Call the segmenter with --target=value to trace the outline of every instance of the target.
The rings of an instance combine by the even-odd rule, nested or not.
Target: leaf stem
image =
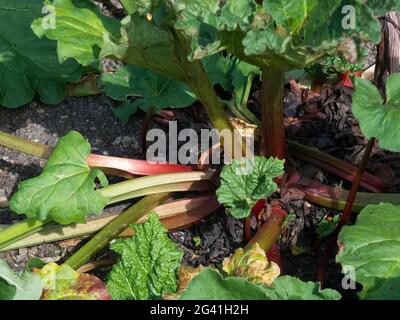
[[[364,172],[372,151],[375,142],[375,138],[372,138],[368,143],[365,150],[363,157],[358,167],[356,175],[347,199],[345,207],[337,226],[335,231],[330,238],[324,254],[320,260],[317,272],[317,281],[321,282],[321,287],[323,287],[325,271],[326,264],[328,259],[336,245],[338,236],[340,231],[349,218],[351,214],[353,205],[356,198],[357,192],[359,188],[363,173]]]
[[[171,193],[160,193],[162,194],[150,195],[145,197],[121,214],[107,225],[88,242],[65,262],[64,264],[69,266],[75,270],[87,262],[99,251],[108,245],[110,241],[116,238],[123,230],[159,205],[164,201],[170,197]]]
[[[265,68],[262,73],[261,106],[262,104],[262,134],[266,156],[273,156],[282,159],[286,159],[286,152],[285,133],[283,111],[282,106],[283,102],[284,76],[283,72],[279,70],[271,68]]]
[[[7,147],[11,149],[15,150],[41,158],[48,158],[52,151],[52,147],[47,145],[42,144],[30,141],[13,135],[0,131],[0,145]]]

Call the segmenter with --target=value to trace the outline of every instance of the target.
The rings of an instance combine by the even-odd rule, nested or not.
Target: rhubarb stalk
[[[325,270],[326,265],[328,259],[336,245],[338,236],[341,229],[350,217],[358,189],[359,189],[363,173],[364,172],[372,151],[375,142],[375,138],[372,138],[368,143],[366,148],[362,159],[358,167],[356,175],[347,199],[345,207],[337,226],[335,232],[331,236],[324,254],[320,260],[317,272],[317,281],[321,282],[321,287],[323,287]]]
[[[76,270],[81,266],[89,261],[95,254],[108,245],[110,241],[114,239],[131,224],[134,223],[143,216],[151,211],[163,202],[170,197],[171,193],[164,193],[160,194],[147,196],[125,211],[107,225],[88,242],[67,260],[64,264],[67,265]]]
[[[283,74],[284,73],[276,69],[271,68],[269,69],[264,69],[262,75],[262,84],[261,95],[262,113],[261,117],[262,121],[262,135],[264,143],[265,153],[267,157],[273,156],[282,159],[286,159],[286,150],[285,135],[283,111],[282,107],[283,101],[284,79]]]

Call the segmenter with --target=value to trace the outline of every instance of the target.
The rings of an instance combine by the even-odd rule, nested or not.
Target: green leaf
[[[0,259],[0,300],[39,300],[42,293],[42,282],[40,276],[34,273],[32,273],[26,270],[18,274],[12,271],[6,262]]]
[[[77,131],[73,131],[60,139],[56,147],[48,161],[42,173],[37,177],[32,178],[22,182],[18,187],[18,191],[14,194],[10,201],[10,207],[14,212],[36,218],[40,220],[51,218],[55,221],[62,224],[77,223],[84,223],[87,215],[91,213],[100,214],[107,203],[108,199],[102,196],[100,192],[96,190],[94,181],[97,177],[103,184],[108,181],[100,170],[91,170],[85,161],[90,153],[90,144]]]
[[[371,8],[376,16],[380,16],[392,11],[396,12],[400,12],[400,2],[396,0],[363,0],[362,2],[366,5]]]
[[[113,57],[126,63],[149,69],[175,80],[184,81],[187,77],[180,61],[180,53],[177,49],[177,44],[170,31],[166,28],[157,26],[154,21],[149,21],[143,17],[134,15],[126,17],[122,22],[121,38],[115,39],[106,36],[102,54],[105,56]]]
[[[268,287],[254,284],[243,278],[233,277],[228,277],[224,279],[219,272],[207,268],[194,278],[180,299],[183,300],[337,300],[341,298],[340,294],[337,291],[330,289],[321,290],[319,284],[311,282],[304,282],[296,278],[288,276],[279,277],[273,283],[272,287]]]
[[[331,289],[327,289],[321,290],[319,283],[316,283],[311,281],[305,282],[297,278],[289,276],[283,276],[276,279],[271,287],[266,287],[264,290],[271,300],[341,300],[341,295],[335,290]]]
[[[81,67],[71,59],[60,64],[58,61],[55,42],[45,39],[41,40],[37,38],[30,28],[33,19],[40,17],[43,6],[42,0],[21,0],[17,1],[3,0],[0,3],[0,72],[2,79],[0,86],[0,104],[13,109],[31,101],[37,92],[42,102],[53,104],[60,103],[67,93],[66,82],[71,82],[79,80],[81,73]]]
[[[348,275],[355,275],[354,281],[356,281],[364,286],[359,295],[361,299],[392,299],[396,300],[400,299],[400,230],[398,226],[400,225],[400,207],[395,205],[382,203],[378,205],[371,205],[364,208],[358,216],[356,223],[352,226],[345,226],[339,235],[338,242],[341,248],[335,260],[344,267],[349,266],[354,268],[355,272]]]
[[[363,134],[368,138],[374,137],[378,139],[380,147],[387,150],[395,152],[400,151],[400,72],[392,75],[387,79],[386,86],[386,103],[377,88],[369,81],[359,78],[355,78],[355,91],[353,95],[353,101],[352,110],[354,115],[359,122]]]
[[[142,225],[134,225],[135,235],[129,239],[117,240],[111,244],[111,249],[118,253],[120,257],[119,261],[114,265],[108,276],[107,286],[111,295],[114,300],[139,300],[160,299],[163,294],[174,293],[177,289],[176,273],[180,265],[183,254],[181,250],[177,248],[173,241],[169,239],[166,228],[161,224],[156,213],[149,214],[149,220]]]
[[[46,24],[44,18],[39,18],[34,21],[32,25],[33,30],[37,36],[41,37],[45,36],[50,39],[58,41],[57,51],[60,61],[64,61],[68,58],[73,58],[86,67],[99,58],[100,53],[105,36],[111,37],[118,36],[120,25],[119,21],[102,15],[94,4],[88,1],[80,0],[45,0],[44,4],[53,8],[55,25],[55,28],[46,28]]]
[[[224,166],[220,175],[221,185],[216,192],[219,202],[224,205],[229,212],[236,218],[244,218],[249,216],[252,208],[258,200],[268,197],[277,190],[277,186],[273,179],[282,175],[284,167],[284,161],[276,158],[255,157],[251,159],[244,158],[239,160],[233,160],[231,164]]]
[[[152,108],[157,112],[164,108],[180,108],[189,106],[194,103],[196,99],[194,94],[181,82],[165,77],[150,70],[129,65],[122,68],[113,74],[104,74],[101,79],[101,82],[104,86],[104,90],[107,95],[117,100],[126,101],[128,97],[137,97],[138,99],[134,103],[125,105],[122,113],[115,113],[121,116],[122,120],[128,120],[131,115],[139,108],[145,112]]]
[[[269,14],[270,14],[277,24],[281,25],[287,28],[290,34],[295,33],[301,28],[309,17],[310,14],[319,1],[317,0],[299,0],[295,1],[289,0],[269,0],[264,2],[264,7]]]
[[[40,300],[111,300],[111,297],[107,291],[105,284],[98,278],[92,275],[82,273],[82,274],[75,271],[70,267],[66,265],[59,266],[55,263],[49,263],[36,272],[41,277],[43,284],[43,292]]]

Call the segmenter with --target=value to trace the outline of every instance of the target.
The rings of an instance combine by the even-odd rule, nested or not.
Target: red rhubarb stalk
[[[353,205],[355,201],[358,190],[360,186],[362,175],[365,169],[369,159],[375,142],[375,138],[372,138],[368,143],[366,148],[362,159],[358,167],[357,173],[348,196],[348,198],[343,212],[333,235],[331,236],[324,254],[320,260],[317,272],[317,281],[321,282],[321,287],[323,287],[325,271],[327,261],[333,250],[337,244],[337,239],[340,231],[349,218],[351,214]]]
[[[153,164],[147,161],[116,157],[105,156],[93,154],[91,154],[87,160],[88,165],[92,168],[110,169],[114,169],[123,171],[135,175],[144,175],[142,176],[170,173],[183,172],[187,172],[196,171],[193,167],[184,165],[174,164]]]
[[[254,236],[249,242],[246,246],[246,248],[250,247],[253,243],[258,243],[261,249],[263,249],[267,254],[268,259],[278,264],[282,271],[283,270],[283,266],[280,255],[279,247],[277,244],[280,234],[282,230],[283,223],[288,213],[282,209],[279,205],[273,205],[272,207],[271,214],[267,221],[260,228]],[[262,208],[261,205],[262,199],[255,205]],[[258,212],[252,211],[256,214]]]

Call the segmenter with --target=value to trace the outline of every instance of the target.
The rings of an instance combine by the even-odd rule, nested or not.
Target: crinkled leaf
[[[224,259],[222,263],[223,269],[227,274],[229,276],[233,276],[245,278],[251,282],[256,284],[271,285],[274,280],[280,275],[280,268],[276,263],[268,261],[264,250],[259,247],[258,242],[247,249],[240,248],[235,251],[233,255]]]
[[[39,300],[42,293],[42,282],[40,276],[27,270],[20,273],[13,272],[5,261],[0,260],[0,300]]]
[[[400,207],[395,205],[382,203],[378,205],[371,205],[364,208],[358,216],[355,225],[343,227],[338,239],[339,244],[341,249],[335,260],[344,267],[350,266],[354,268],[355,272],[349,273],[349,276],[355,275],[355,280],[364,286],[359,295],[361,299],[400,299],[400,231],[399,227],[400,223]]]
[[[229,212],[236,218],[243,218],[249,216],[252,208],[258,200],[268,197],[277,190],[277,186],[273,179],[282,175],[284,167],[284,161],[277,158],[254,157],[250,159],[245,158],[238,160],[233,160],[231,164],[224,166],[220,176],[221,181],[221,185],[216,192],[219,202],[224,205]]]
[[[186,38],[191,39],[192,47],[192,52],[189,56],[193,59],[199,59],[225,49],[237,55],[242,59],[262,67],[275,67],[283,71],[302,68],[329,53],[334,53],[339,47],[339,43],[348,38],[366,39],[378,42],[380,38],[380,25],[374,14],[374,10],[363,4],[361,0],[333,0],[327,1],[305,0],[265,0],[261,6],[252,1],[245,0],[229,1],[210,0],[205,2],[198,1],[172,2],[171,6],[176,15],[175,27],[184,34]],[[346,4],[355,7],[356,24],[354,29],[343,27],[342,23],[346,17],[341,10]],[[242,10],[231,10],[232,5]],[[206,37],[203,30],[209,30]],[[232,11],[237,14],[231,16]]]
[[[243,278],[235,277],[231,277],[223,278],[219,272],[210,269],[206,269],[193,279],[189,286],[180,298],[182,300],[337,300],[341,298],[340,294],[337,291],[330,289],[321,290],[319,284],[311,282],[304,282],[296,278],[288,276],[278,277],[270,288],[262,285],[256,285]]]
[[[73,58],[83,65],[87,66],[97,59],[103,46],[103,38],[107,35],[110,37],[117,36],[119,31],[120,25],[119,21],[102,15],[94,4],[88,1],[80,0],[45,0],[44,4],[53,7],[55,28],[46,28],[46,23],[43,22],[45,18],[40,18],[35,20],[32,25],[33,30],[37,36],[41,37],[45,36],[50,39],[58,41],[57,52],[61,62],[68,58]]]
[[[107,291],[105,284],[98,278],[92,275],[77,272],[67,265],[62,265],[60,266],[55,263],[49,263],[36,272],[41,278],[43,282],[43,292],[40,300],[111,300],[111,297]]]
[[[94,180],[97,178],[104,184],[108,181],[100,170],[91,170],[85,161],[90,153],[90,145],[86,139],[81,136],[78,132],[73,131],[60,139],[56,147],[42,172],[39,176],[21,182],[17,191],[10,200],[10,206],[13,211],[17,213],[43,220],[50,217],[55,221],[62,224],[67,224],[77,222],[83,223],[87,215],[92,213],[96,214],[100,214],[107,203],[108,199],[102,196],[99,190],[95,190],[95,184]]]
[[[363,134],[368,138],[374,137],[378,139],[380,147],[387,150],[396,152],[400,151],[400,72],[392,75],[387,79],[386,86],[386,103],[376,87],[369,81],[359,78],[355,79],[355,90],[353,97],[352,111],[359,122]]]
[[[42,16],[43,0],[21,0],[17,1],[3,0],[0,3],[0,72],[2,79],[0,83],[0,105],[13,108],[18,107],[31,101],[37,92],[42,102],[53,104],[61,102],[67,92],[65,83],[76,81],[80,78],[81,68],[75,61],[69,60],[60,64],[57,57],[56,43],[47,39],[38,39],[32,31],[30,27],[33,20]]]
[[[166,228],[162,225],[155,213],[151,213],[147,222],[141,225],[134,225],[135,234],[132,238],[117,240],[111,244],[111,249],[118,253],[120,257],[119,261],[114,265],[108,276],[107,286],[111,295],[114,300],[142,300],[159,299],[164,294],[176,292],[177,288],[176,273],[179,267],[183,254],[181,250],[177,248],[173,241],[169,239]]]
[[[104,86],[104,90],[107,95],[117,100],[126,101],[128,97],[136,97],[139,99],[130,104],[124,106],[129,109],[124,111],[122,120],[128,120],[131,115],[139,108],[145,112],[153,107],[156,112],[164,108],[180,108],[189,106],[196,100],[195,95],[181,82],[165,77],[150,70],[130,65],[122,68],[113,74],[104,74],[101,79],[101,82]],[[121,116],[121,113],[116,114]]]

